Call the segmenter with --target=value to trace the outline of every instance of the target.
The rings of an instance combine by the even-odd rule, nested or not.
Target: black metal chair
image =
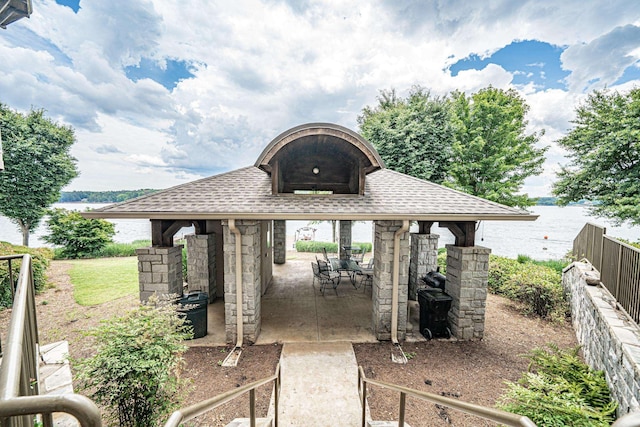
[[[353,250],[351,254],[351,260],[355,261],[358,265],[362,263],[364,258],[365,253],[365,249],[363,248],[364,249]]]
[[[372,258],[365,266],[361,266],[358,273],[361,277],[361,286],[363,286],[365,293],[367,285],[372,288],[374,269],[374,259]]]
[[[340,274],[337,272],[331,270],[330,264],[322,260],[317,260],[318,272],[318,279],[321,285],[321,292],[324,296],[324,292],[327,285],[331,285],[335,291],[338,296],[337,287],[340,282]]]

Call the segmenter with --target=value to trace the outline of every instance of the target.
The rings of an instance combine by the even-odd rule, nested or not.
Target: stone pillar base
[[[170,247],[150,247],[137,249],[139,280],[140,300],[144,302],[148,301],[149,297],[155,294],[162,294],[166,295],[171,294],[182,296],[183,283],[182,266],[182,253],[183,245]]]
[[[187,264],[188,288],[190,292],[200,291],[208,294],[209,303],[215,301],[217,295],[216,272],[215,234],[204,234],[202,235],[190,235],[186,236],[187,248]]]
[[[437,269],[438,241],[440,236],[436,234],[421,234],[411,233],[411,257],[409,269],[409,299],[413,300],[417,300],[417,291],[421,286],[420,279],[428,273]]]
[[[284,264],[286,261],[286,221],[282,220],[273,220],[273,262],[276,264]]]
[[[483,338],[485,322],[485,311],[487,292],[488,268],[490,249],[478,246],[470,247],[462,247],[447,245],[446,293],[452,297],[452,306],[448,316],[450,327],[453,335],[462,340],[478,340]]]
[[[402,221],[375,221],[374,256],[374,275],[372,288],[373,310],[373,330],[378,340],[391,340],[392,320],[393,278],[394,242],[394,232],[402,227]],[[400,254],[399,259],[399,274],[398,297],[397,303],[398,311],[397,335],[399,340],[406,339],[408,292],[409,244],[409,231],[401,235],[399,247]]]

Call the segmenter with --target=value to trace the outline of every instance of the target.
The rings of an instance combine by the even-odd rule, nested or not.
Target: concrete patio
[[[317,254],[288,251],[286,263],[273,265],[273,281],[261,299],[261,331],[256,344],[299,342],[345,341],[352,342],[377,342],[372,330],[372,312],[371,287],[355,289],[346,275],[342,278],[336,292],[329,287],[322,296],[319,284],[314,285],[311,265]],[[208,306],[208,332],[205,337],[193,340],[188,344],[192,346],[226,346],[224,324],[224,303],[220,298]],[[408,328],[407,341],[425,340],[418,332],[419,318],[419,309],[416,301],[409,301],[410,314],[409,319],[411,324]],[[360,285],[359,277],[356,285]]]

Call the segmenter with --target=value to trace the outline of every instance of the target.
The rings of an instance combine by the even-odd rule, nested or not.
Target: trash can
[[[192,325],[194,334],[193,338],[199,338],[204,337],[207,333],[207,316],[208,294],[204,292],[191,292],[193,293],[186,294],[178,301],[179,303],[178,312],[185,316],[187,323]]]
[[[451,308],[452,298],[447,294],[438,288],[429,287],[429,288],[417,290],[420,309],[420,331],[424,337],[430,340],[435,337],[442,337],[451,338],[451,332],[448,326],[448,312]]]

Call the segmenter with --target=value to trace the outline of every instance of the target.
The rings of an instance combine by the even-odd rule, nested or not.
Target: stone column
[[[420,286],[420,278],[424,277],[428,272],[437,270],[438,240],[440,236],[436,234],[423,234],[411,233],[411,257],[409,271],[409,299],[413,300],[417,300],[417,291]]]
[[[241,255],[242,292],[243,296],[242,303],[243,341],[248,344],[254,344],[260,332],[261,322],[261,302],[260,298],[261,280],[261,230],[260,221],[248,220],[237,220],[236,225],[241,234]],[[238,312],[236,302],[236,273],[236,256],[235,235],[230,229],[227,221],[223,221],[224,249],[224,278],[225,322],[226,342],[231,343],[237,342],[237,318]]]
[[[487,294],[488,268],[490,249],[478,246],[468,247],[460,247],[452,245],[447,245],[446,293],[453,297],[452,306],[448,317],[451,330],[453,335],[460,339],[467,340],[481,339],[484,335],[485,315],[485,310]]]
[[[286,261],[286,221],[282,220],[273,220],[273,262],[276,264],[284,264]]]
[[[391,340],[391,334],[393,279],[394,241],[394,232],[402,227],[402,221],[375,221],[374,254],[374,273],[372,290],[373,308],[373,330],[378,340]],[[409,232],[401,234],[399,249],[399,269],[398,306],[398,323],[397,327],[398,339],[402,340],[406,337],[408,289],[408,277],[410,245]]]
[[[188,288],[190,292],[200,291],[208,294],[209,303],[215,302],[217,294],[216,271],[216,255],[215,234],[203,234],[201,235],[190,235],[186,236],[187,250],[187,262]]]
[[[140,300],[145,303],[150,296],[156,293],[160,295],[175,294],[182,297],[183,282],[182,267],[182,245],[170,247],[155,247],[141,248],[136,250],[138,262]]]
[[[340,259],[349,259],[349,255],[346,251],[342,248],[346,246],[351,246],[352,242],[352,224],[350,220],[339,220],[339,246],[338,251]]]

